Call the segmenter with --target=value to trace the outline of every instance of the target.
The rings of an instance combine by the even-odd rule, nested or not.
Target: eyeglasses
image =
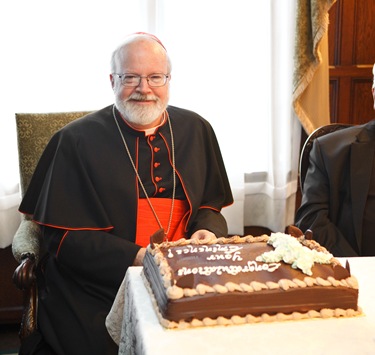
[[[164,86],[167,82],[167,81],[170,76],[165,74],[157,73],[151,74],[147,76],[142,76],[134,74],[129,73],[121,74],[114,73],[114,75],[117,75],[120,79],[123,86],[128,87],[136,87],[140,85],[142,77],[146,79],[149,86],[152,87],[159,87]]]

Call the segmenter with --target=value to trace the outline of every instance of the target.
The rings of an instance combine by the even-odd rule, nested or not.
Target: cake
[[[358,283],[355,277],[351,276],[348,261],[345,268],[324,248],[317,243],[302,236],[298,238],[284,233],[274,233],[270,236],[264,235],[256,237],[252,236],[211,239],[207,240],[189,240],[183,239],[173,242],[149,243],[144,261],[143,278],[150,293],[161,324],[166,328],[183,328],[205,326],[238,324],[312,318],[347,317],[360,315],[361,311],[358,305]]]

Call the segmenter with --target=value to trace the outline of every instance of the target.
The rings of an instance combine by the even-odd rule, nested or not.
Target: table
[[[312,355],[327,354],[331,355],[340,354],[375,354],[375,257],[341,258],[343,266],[348,258],[350,265],[351,273],[358,278],[359,286],[359,305],[363,310],[364,316],[349,318],[313,319],[308,320],[250,324],[226,327],[222,326],[181,330],[166,330],[160,325],[141,276],[142,267],[133,267],[129,268],[110,313],[107,318],[107,327],[111,335],[119,345],[119,354],[150,354],[155,355],[216,354],[270,354],[287,355],[300,354]]]

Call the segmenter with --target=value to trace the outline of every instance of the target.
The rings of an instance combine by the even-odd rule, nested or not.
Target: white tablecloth
[[[359,317],[351,318],[314,319],[308,320],[251,324],[226,327],[222,326],[190,329],[184,330],[166,330],[160,324],[151,303],[150,298],[140,275],[142,267],[130,267],[107,320],[107,327],[110,333],[119,342],[119,354],[182,355],[189,354],[250,354],[303,354],[310,355],[327,354],[331,355],[338,354],[375,354],[375,257],[363,257],[361,258],[349,258],[351,273],[356,276],[359,282],[359,304],[365,314]],[[346,259],[341,259],[344,265]]]

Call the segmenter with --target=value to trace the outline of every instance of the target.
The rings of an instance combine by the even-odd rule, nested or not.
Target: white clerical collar
[[[164,113],[162,121],[157,126],[153,127],[143,130],[145,132],[145,136],[148,136],[154,134],[157,129],[165,123],[166,119],[166,115]]]

